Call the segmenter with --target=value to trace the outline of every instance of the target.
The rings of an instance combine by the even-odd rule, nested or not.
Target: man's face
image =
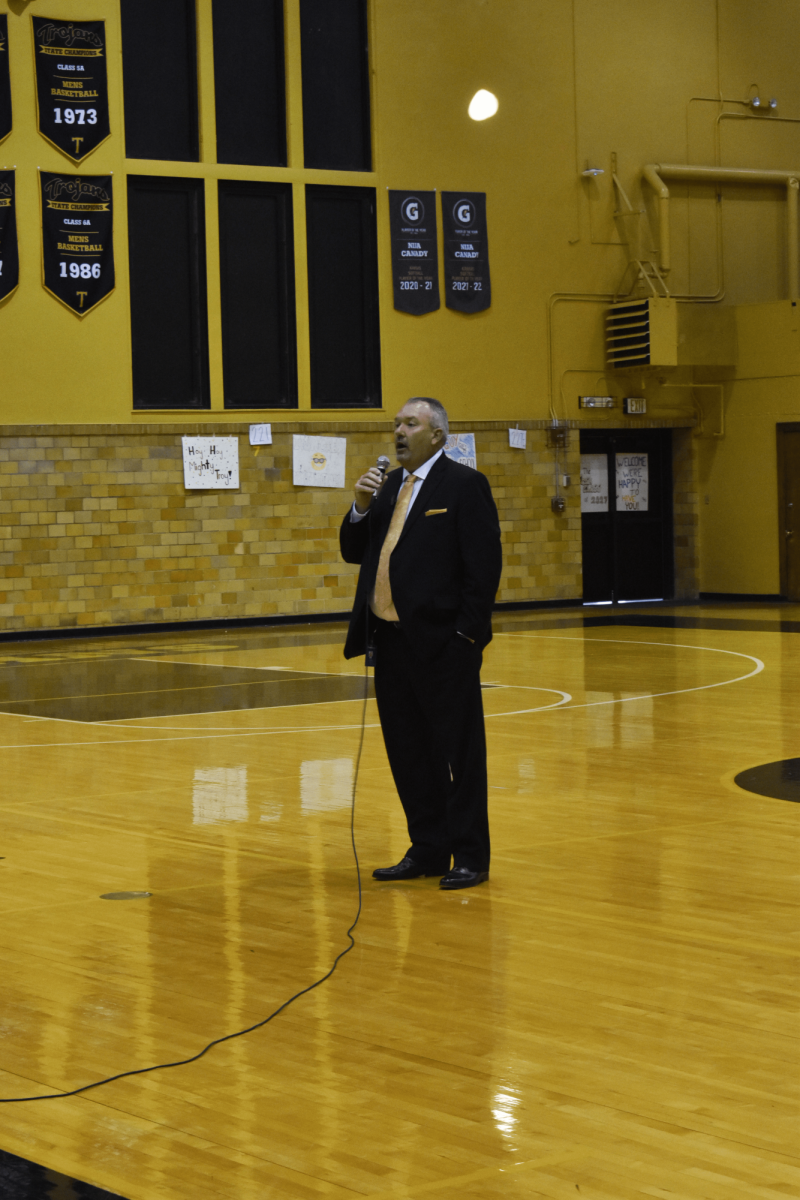
[[[431,412],[429,406],[423,402],[408,402],[396,416],[394,433],[397,460],[407,470],[412,473],[443,447],[445,438],[441,429],[432,429],[430,424]]]

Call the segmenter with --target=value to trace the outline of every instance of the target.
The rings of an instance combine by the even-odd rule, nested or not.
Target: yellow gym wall
[[[125,161],[118,0],[0,0],[9,21],[14,130],[0,148],[0,167],[17,167],[21,282],[17,293],[0,307],[1,414],[5,426],[111,425],[135,439],[135,427],[265,420],[335,424],[371,419],[378,438],[399,402],[415,392],[440,396],[456,421],[544,421],[552,415],[583,425],[694,424],[701,591],[770,593],[779,591],[774,421],[800,419],[795,365],[782,375],[755,354],[722,375],[708,367],[684,367],[632,377],[606,372],[602,314],[621,282],[635,245],[648,260],[656,259],[658,217],[654,194],[641,184],[641,168],[649,161],[800,169],[800,84],[794,59],[800,28],[797,0],[471,0],[369,0],[374,171],[366,174],[303,169],[298,0],[285,0],[289,165],[286,169],[218,166],[215,159],[211,0],[197,0],[202,162]],[[60,171],[69,163],[36,132],[31,12],[66,19],[106,19],[112,137],[79,168],[88,175],[114,172],[116,292],[81,321],[42,289],[37,167]],[[211,410],[145,412],[132,410],[125,193],[125,172],[205,179]],[[300,409],[225,412],[222,383],[215,184],[220,177],[293,182]],[[384,410],[315,411],[310,408],[304,198],[306,181],[377,188]],[[666,283],[684,301],[736,309],[741,351],[756,309],[786,300],[786,199],[777,189],[671,185],[672,268]],[[392,309],[387,198],[387,187],[485,190],[494,303],[487,312],[468,317],[445,309],[418,319]],[[648,417],[624,419],[619,408],[599,416],[578,411],[578,396],[583,392],[647,396]],[[489,122],[473,123],[466,115],[467,102],[479,86],[496,92],[500,110]],[[725,437],[712,391],[690,386],[725,378]],[[755,93],[779,100],[776,113],[756,113],[747,103]],[[547,494],[524,516],[540,524],[551,520]],[[620,219],[614,171],[632,205],[632,216]],[[580,507],[573,486],[567,516],[574,533]],[[605,172],[593,179],[581,175],[590,165]]]

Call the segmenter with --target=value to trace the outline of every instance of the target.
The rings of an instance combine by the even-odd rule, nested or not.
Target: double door
[[[800,600],[800,423],[781,423],[777,425],[778,448],[780,562],[780,588],[782,597],[795,601]]]
[[[580,434],[583,573],[583,596],[585,604],[672,598],[674,587],[674,562],[672,508],[672,432],[668,430],[582,430]]]

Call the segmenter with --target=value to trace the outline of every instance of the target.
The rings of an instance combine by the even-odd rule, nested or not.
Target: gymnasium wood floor
[[[436,879],[380,886],[369,875],[405,851],[404,828],[370,699],[356,806],[356,834],[364,879],[364,906],[353,949],[330,980],[256,1032],[218,1046],[194,1064],[121,1080],[72,1098],[0,1106],[0,1149],[134,1200],[403,1197],[733,1200],[800,1196],[798,1129],[798,805],[742,791],[732,778],[747,767],[800,755],[800,606],[672,609],[679,627],[636,624],[670,612],[626,609],[626,624],[585,626],[580,610],[504,615],[484,664],[494,849],[491,881],[467,892],[439,893]],[[0,645],[0,771],[2,778],[0,1097],[28,1096],[73,1088],[118,1072],[191,1056],[212,1039],[252,1024],[328,970],[357,911],[357,887],[349,836],[349,804],[361,713],[359,667],[341,659],[341,625]],[[103,893],[150,892],[150,898],[109,902]]]

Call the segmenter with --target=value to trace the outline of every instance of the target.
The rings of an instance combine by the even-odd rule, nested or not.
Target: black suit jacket
[[[467,635],[483,648],[491,639],[491,613],[502,570],[501,537],[498,515],[487,478],[476,470],[454,463],[443,454],[430,470],[419,491],[391,557],[389,573],[392,597],[402,626],[421,658],[431,661],[457,632]],[[402,467],[391,472],[362,521],[352,523],[349,510],[341,526],[340,543],[343,560],[361,565],[352,617],[344,650],[346,659],[365,653],[369,597],[373,589],[381,549],[402,482]]]

